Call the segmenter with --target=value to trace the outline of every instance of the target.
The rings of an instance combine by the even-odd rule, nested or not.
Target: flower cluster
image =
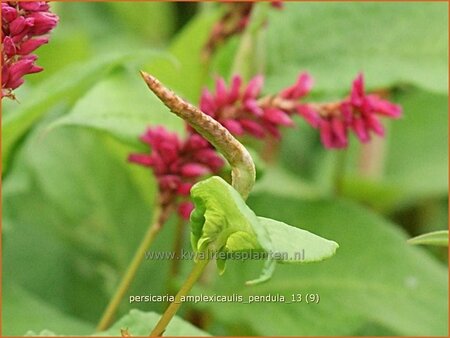
[[[209,174],[214,174],[220,171],[224,164],[223,160],[209,144],[206,140],[199,135],[194,133],[189,133],[184,141],[177,134],[169,132],[163,127],[156,127],[147,129],[145,134],[141,136],[141,141],[147,144],[151,149],[151,154],[130,154],[129,161],[148,167],[151,167],[157,180],[160,194],[163,199],[162,204],[173,204],[177,205],[179,215],[187,220],[193,208],[192,204],[188,199],[191,187],[200,178]]]
[[[306,73],[302,73],[299,77],[297,81],[294,85],[283,90],[277,95],[264,97],[260,97],[260,93],[263,85],[263,76],[257,76],[250,80],[246,87],[242,87],[242,79],[238,76],[234,76],[228,90],[224,80],[220,78],[216,80],[216,88],[214,94],[206,89],[203,90],[200,101],[200,109],[217,120],[236,136],[247,134],[257,138],[262,138],[267,135],[271,135],[276,138],[280,138],[281,135],[279,129],[282,126],[293,126],[293,122],[290,116],[296,112],[295,107],[299,104],[299,100],[308,94],[312,86],[312,78]]]
[[[269,134],[276,138],[280,138],[280,126],[293,126],[292,115],[297,114],[306,120],[311,126],[320,130],[321,141],[326,148],[345,148],[348,144],[348,134],[352,130],[362,142],[369,142],[371,131],[383,137],[384,129],[379,117],[399,118],[402,113],[401,107],[381,98],[377,95],[365,93],[363,77],[361,73],[354,81],[350,95],[341,101],[326,103],[305,103],[301,101],[311,90],[313,83],[311,76],[307,73],[302,73],[295,84],[274,95],[260,97],[263,80],[262,76],[257,76],[250,81],[246,87],[242,88],[242,79],[238,76],[233,77],[230,87],[227,89],[224,79],[217,79],[214,93],[204,89],[200,101],[200,109],[217,120],[236,136],[247,134],[257,138],[262,138]]]
[[[322,142],[326,148],[345,148],[348,144],[348,137],[349,131],[353,131],[360,141],[364,143],[370,141],[372,132],[380,136],[384,136],[384,128],[379,117],[399,118],[402,114],[401,107],[381,98],[377,95],[365,93],[363,75],[361,74],[354,80],[350,95],[342,101],[331,103],[319,103],[303,104],[298,107],[298,112],[302,116],[315,128],[319,129]]]
[[[48,43],[48,37],[43,36],[51,31],[58,24],[58,17],[49,11],[49,5],[43,1],[24,2],[24,1],[17,2],[10,1],[1,3],[2,21],[2,97],[14,98],[13,90],[19,87],[24,81],[23,76],[29,74],[40,72],[43,69],[35,64],[37,56],[31,53],[44,44]]]

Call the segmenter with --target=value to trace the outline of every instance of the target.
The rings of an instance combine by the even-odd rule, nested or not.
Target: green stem
[[[174,240],[173,247],[173,253],[176,258],[171,261],[171,266],[169,270],[167,281],[167,293],[170,294],[174,293],[173,286],[171,281],[175,279],[179,272],[180,268],[180,258],[183,247],[184,239],[185,226],[186,224],[184,220],[180,217],[178,221]]]
[[[168,207],[164,208],[158,207],[153,218],[152,224],[148,229],[145,235],[127,269],[115,293],[106,308],[97,326],[96,331],[98,332],[106,330],[110,325],[116,314],[121,302],[129,288],[137,273],[139,267],[145,257],[145,253],[149,248],[162,228],[168,216]]]
[[[171,303],[162,316],[155,327],[150,334],[150,337],[158,337],[162,336],[166,329],[168,324],[175,315],[182,303],[183,298],[187,295],[201,275],[207,265],[209,261],[209,257],[203,259],[199,259],[196,263],[193,269],[175,297],[175,300]]]

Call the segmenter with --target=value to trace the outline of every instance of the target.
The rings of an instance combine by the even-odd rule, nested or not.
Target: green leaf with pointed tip
[[[102,55],[87,63],[81,63],[70,66],[46,80],[33,90],[33,94],[22,104],[2,118],[2,158],[3,172],[5,173],[9,166],[10,158],[17,143],[29,130],[36,122],[49,112],[49,110],[57,104],[62,104],[70,106],[86,93],[92,86],[118,66],[125,62],[129,63],[148,58],[163,55],[161,52],[149,51],[139,51],[131,53],[127,52],[115,53],[106,56]]]
[[[448,237],[449,233],[447,229],[443,231],[436,231],[420,235],[416,237],[412,238],[408,240],[408,243],[413,244],[435,245],[440,246],[448,246]]]
[[[334,255],[339,246],[336,242],[325,239],[308,231],[291,226],[285,223],[268,218],[258,217],[259,221],[267,230],[272,241],[273,257],[277,262],[284,263],[305,263],[321,261]]]
[[[246,284],[257,284],[268,280],[273,274],[276,262],[289,263],[299,262],[303,263],[319,261],[332,256],[338,247],[337,243],[320,237],[311,233],[268,218],[257,217],[244,201],[237,191],[220,177],[215,176],[198,183],[191,189],[191,195],[196,206],[191,215],[192,232],[191,237],[192,245],[195,251],[200,252],[212,251],[228,254],[245,251],[256,251],[263,250],[268,253],[266,262],[261,275],[255,280],[251,280]],[[216,255],[219,272],[223,273],[228,255]]]

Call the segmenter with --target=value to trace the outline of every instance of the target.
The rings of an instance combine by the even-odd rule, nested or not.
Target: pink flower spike
[[[267,108],[264,112],[264,118],[269,121],[276,125],[291,126],[293,125],[293,122],[291,118],[284,112],[278,109],[274,108]]]
[[[257,98],[260,93],[261,90],[264,82],[264,78],[262,75],[258,75],[253,78],[248,84],[243,96],[243,100],[245,101],[249,99],[253,99]]]
[[[152,159],[149,155],[137,154],[130,154],[128,157],[128,161],[131,162],[132,162],[148,167],[150,167],[154,165],[154,161]]]
[[[49,6],[46,1],[3,1],[1,5],[2,17],[2,97],[15,98],[13,90],[23,84],[25,75],[39,72],[44,69],[33,64],[38,59],[36,55],[30,54],[39,47],[48,42],[48,37],[40,37],[40,35],[48,33],[51,29],[55,27],[58,21],[58,17],[49,11]]]
[[[190,192],[190,190],[193,185],[192,183],[181,183],[178,188],[177,193],[182,196],[189,196]]]
[[[191,214],[194,208],[194,207],[193,203],[189,202],[181,202],[178,208],[178,214],[185,220],[189,220]]]
[[[366,117],[366,125],[371,129],[378,135],[382,137],[386,134],[385,133],[384,127],[377,116],[373,114],[372,114]]]
[[[401,107],[386,100],[384,100],[375,95],[368,95],[366,99],[371,108],[376,112],[382,115],[384,115],[393,118],[397,118],[401,117],[402,113],[402,111]]]
[[[34,12],[29,15],[29,19],[30,18],[34,19],[34,24],[32,28],[30,30],[30,34],[37,35],[42,35],[47,33],[52,30],[56,26],[58,22],[58,18],[55,14],[48,12]]]
[[[30,1],[24,2],[26,1],[22,1],[18,2],[20,8],[27,11],[47,11],[50,9],[49,8],[48,4],[44,1]]]
[[[314,82],[313,78],[306,72],[301,74],[300,75],[297,82],[295,90],[293,93],[295,99],[297,99],[303,97],[308,94],[311,90],[314,83]]]
[[[205,113],[213,117],[217,108],[218,108],[215,102],[215,99],[211,93],[206,89],[205,88],[202,92],[200,100],[200,109]]]
[[[334,148],[331,125],[330,125],[329,121],[325,120],[321,120],[319,125],[320,133],[321,140],[324,146],[329,149]]]
[[[194,133],[196,134],[191,134],[185,142],[183,149],[183,151],[187,152],[191,152],[196,151],[200,149],[207,148],[209,144],[201,135]]]
[[[265,134],[263,127],[258,123],[254,121],[247,119],[241,119],[240,122],[243,128],[252,135],[257,138],[264,138]]]
[[[224,161],[217,153],[214,149],[210,148],[205,148],[195,152],[193,159],[194,159],[200,163],[208,166],[213,173],[214,173],[220,170],[224,165]]]
[[[281,134],[278,128],[274,125],[266,122],[266,123],[263,124],[265,129],[269,132],[269,134],[273,136],[274,138],[278,140],[281,139]]]
[[[10,23],[9,27],[11,36],[12,35],[17,35],[21,34],[24,30],[27,30],[34,25],[34,19],[32,18],[26,18],[22,16],[21,16],[19,17],[18,17]]]
[[[216,81],[216,91],[215,95],[219,106],[221,106],[228,103],[228,94],[225,81],[221,78],[217,78]]]
[[[254,99],[249,99],[244,102],[244,106],[248,111],[252,113],[256,116],[259,117],[264,115],[264,111],[263,110]]]
[[[320,119],[319,113],[314,110],[313,108],[306,104],[302,105],[297,105],[297,110],[298,114],[304,118],[313,128],[317,128],[319,127]]]
[[[8,36],[5,36],[3,40],[3,51],[6,55],[9,58],[15,55],[16,53],[16,46],[12,39]]]
[[[205,166],[200,164],[192,163],[188,163],[181,167],[181,174],[186,177],[197,177],[202,176],[208,173],[208,168]]]
[[[239,75],[235,75],[234,77],[233,75],[231,86],[229,95],[228,99],[228,103],[230,104],[234,102],[239,98],[240,92],[240,88],[242,84],[242,79]]]
[[[21,45],[18,52],[19,55],[24,55],[28,54],[32,52],[44,44],[48,43],[48,38],[44,37],[42,38],[30,39],[21,44]]]
[[[361,72],[353,82],[352,87],[350,98],[353,105],[358,106],[360,106],[365,95],[364,82],[364,78],[362,73]]]
[[[8,23],[9,23],[16,19],[18,14],[16,9],[5,3],[2,3],[1,5],[2,19]]]
[[[342,146],[346,146],[348,142],[347,137],[346,128],[343,122],[343,121],[338,118],[332,118],[331,121],[331,128],[338,141]]]
[[[22,59],[9,67],[9,81],[13,81],[22,77],[27,74],[32,70],[33,66],[33,60]]]
[[[365,143],[369,141],[370,140],[370,136],[366,129],[364,122],[361,118],[354,118],[352,122],[352,128],[361,142]]]
[[[230,119],[222,122],[223,126],[227,129],[233,134],[238,136],[243,134],[244,132],[243,128],[240,123],[234,120]]]
[[[279,94],[282,98],[294,100],[299,99],[303,97],[309,93],[313,85],[313,79],[309,74],[305,72],[306,73],[301,73],[298,78],[296,83],[292,86],[285,89]]]

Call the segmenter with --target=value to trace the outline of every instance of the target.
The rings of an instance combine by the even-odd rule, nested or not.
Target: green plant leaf
[[[127,329],[131,336],[148,336],[152,329],[156,324],[160,318],[159,314],[152,312],[144,312],[133,309],[126,315],[119,320],[107,330],[103,332],[94,334],[94,336],[121,336],[121,330]],[[183,320],[178,317],[174,317],[169,324],[166,331],[164,332],[164,336],[210,336],[209,334],[197,328],[191,324]]]
[[[90,324],[70,316],[45,302],[31,293],[24,290],[20,286],[9,283],[5,283],[3,287],[2,312],[2,336],[22,336],[30,330],[38,332],[42,330],[46,329],[68,335],[79,335],[88,334],[93,331],[94,327]]]
[[[302,71],[309,71],[316,80],[315,90],[337,93],[347,92],[352,80],[360,70],[364,72],[371,88],[388,87],[399,84],[408,83],[433,91],[446,93],[448,89],[448,64],[447,60],[448,22],[448,3],[398,3],[352,2],[340,3],[288,2],[283,11],[270,11],[269,16],[267,53],[268,57],[268,78],[267,89],[279,90],[287,85]]]
[[[208,67],[200,58],[201,50],[207,38],[211,28],[218,16],[217,11],[207,11],[196,16],[176,37],[170,46],[169,51],[179,62],[175,65],[163,60],[157,60],[148,64],[145,70],[157,78],[163,83],[193,103],[197,103],[200,95],[201,87],[205,85],[205,80],[209,80]]]
[[[418,245],[416,244],[431,245],[444,246],[448,246],[448,237],[449,233],[448,230],[444,230],[446,231],[436,231],[420,235],[415,237],[408,240],[408,243]]]
[[[69,113],[63,116],[50,126],[50,130],[57,127],[68,126],[75,126],[91,128],[105,132],[121,141],[134,146],[142,145],[138,136],[143,133],[148,126],[163,125],[171,130],[182,133],[184,129],[182,120],[171,114],[167,110],[154,95],[149,95],[148,90],[138,73],[122,70],[108,76],[97,84],[83,97],[79,100]]]
[[[158,321],[160,317],[160,315],[154,312],[145,312],[134,309],[125,315],[115,323],[107,330],[93,334],[94,337],[102,336],[115,337],[122,337],[122,332],[125,331],[132,336],[147,336]],[[178,317],[174,317],[169,324],[164,334],[166,336],[192,336],[199,337],[210,336],[209,334],[201,330],[189,323]],[[54,329],[51,330],[45,329],[36,334],[36,332],[40,330],[31,330],[27,332],[26,336],[58,336],[55,332],[62,333],[68,330]],[[47,320],[48,327],[55,327],[51,323]],[[78,334],[78,336],[82,336],[82,334]]]
[[[8,169],[10,156],[16,143],[32,126],[37,121],[45,114],[49,112],[52,107],[58,103],[70,106],[90,88],[104,76],[110,72],[115,67],[123,62],[133,60],[144,57],[148,58],[152,55],[161,55],[154,52],[135,53],[131,54],[129,52],[107,55],[102,55],[87,63],[77,64],[62,70],[42,83],[34,89],[32,94],[19,106],[14,111],[8,112],[2,120],[2,154],[3,174]]]
[[[238,302],[202,304],[204,310],[213,312],[218,320],[234,329],[234,334],[287,336],[330,335],[351,335],[370,323],[374,323],[400,335],[447,335],[448,327],[447,309],[448,289],[446,268],[423,250],[406,244],[407,236],[397,226],[364,208],[349,201],[332,199],[323,199],[314,201],[283,197],[277,195],[262,193],[250,196],[249,203],[255,211],[297,226],[301,226],[309,231],[332,238],[340,245],[339,254],[319,264],[305,264],[300,267],[289,264],[277,265],[277,272],[269,282],[249,288],[243,287],[243,282],[260,269],[260,263],[249,261],[244,262],[228,261],[227,273],[215,280],[208,289],[203,286],[196,292],[227,295],[240,294],[247,300],[249,296],[285,296],[287,301],[254,302],[249,304]],[[295,294],[318,294],[320,298],[319,304],[289,303]],[[273,318],[277,318],[277,325],[273,325]]]
[[[285,263],[305,263],[321,261],[334,255],[339,246],[336,242],[325,239],[310,232],[289,225],[285,223],[268,218],[258,217],[259,222],[267,229],[272,243],[273,254],[279,256],[276,262]]]
[[[230,253],[245,251],[253,251],[264,250],[268,255],[262,274],[258,279],[246,283],[255,284],[268,280],[272,275],[276,262],[289,263],[299,262],[304,263],[320,261],[332,256],[338,247],[337,243],[325,239],[311,233],[268,218],[257,217],[234,188],[219,177],[215,176],[197,183],[191,190],[191,195],[195,204],[195,208],[191,215],[191,224],[192,228],[191,239],[194,251],[201,252],[208,251]],[[225,258],[220,258],[218,262],[219,271],[223,273],[225,266]]]
[[[9,227],[3,243],[3,270],[9,272],[2,277],[21,286],[69,315],[93,322],[98,320],[134,253],[151,220],[156,186],[151,173],[148,169],[128,164],[126,158],[129,149],[98,133],[79,128],[58,129],[42,138],[41,131],[46,129],[46,124],[37,128],[21,147],[17,155],[17,162],[3,183],[2,200],[4,208],[3,220],[8,219]],[[165,277],[170,265],[164,260],[144,261],[129,293],[137,294],[149,288],[155,293],[165,293],[167,285]],[[175,228],[171,220],[158,236],[158,241],[152,246],[152,250],[167,250],[167,243],[171,241]],[[132,307],[160,312],[164,310],[164,303],[130,304],[125,301],[120,309],[119,315]],[[13,316],[21,317],[20,309],[15,308]]]

